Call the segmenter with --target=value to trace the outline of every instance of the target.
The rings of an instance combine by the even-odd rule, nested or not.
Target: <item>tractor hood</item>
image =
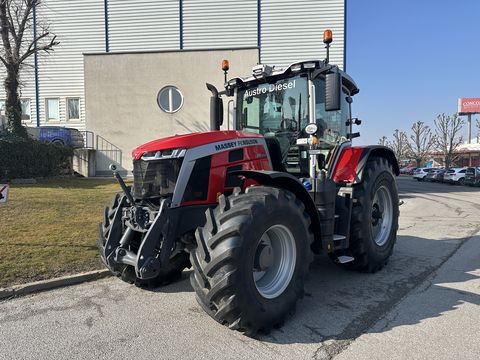
[[[175,149],[180,148],[187,149],[212,143],[242,138],[260,138],[264,136],[254,133],[253,133],[232,130],[228,131],[215,131],[172,136],[152,141],[142,145],[133,150],[132,155],[135,160],[140,159],[144,153],[162,150]]]

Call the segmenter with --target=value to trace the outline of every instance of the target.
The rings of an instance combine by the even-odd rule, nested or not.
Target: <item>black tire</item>
[[[251,336],[260,331],[267,332],[274,326],[280,326],[287,315],[294,311],[297,300],[304,295],[304,281],[312,255],[309,249],[314,237],[309,229],[310,219],[304,209],[304,205],[290,192],[282,189],[260,186],[247,188],[246,193],[240,193],[239,188],[230,197],[220,196],[219,204],[215,210],[209,209],[206,213],[207,221],[205,227],[196,229],[197,248],[192,251],[190,257],[194,271],[190,276],[191,283],[196,292],[197,301],[210,316],[220,323]],[[257,247],[263,235],[276,226],[288,228],[292,237],[292,248],[296,249],[295,261],[289,282],[285,281],[283,290],[278,296],[271,298],[264,297],[255,283],[253,272]]]
[[[417,178],[419,177],[416,178],[418,182],[420,182],[424,180],[421,178]]]
[[[465,178],[461,178],[458,180],[458,184],[462,186],[465,185]]]
[[[354,188],[354,200],[352,213],[349,250],[355,260],[349,263],[342,265],[350,269],[373,273],[384,267],[392,254],[396,238],[398,227],[399,203],[397,187],[392,168],[389,162],[385,158],[375,157],[371,157],[367,162],[364,172],[364,180]],[[373,215],[375,211],[374,197],[378,189],[382,188],[382,192],[389,193],[391,201],[391,213],[392,219],[390,229],[385,231],[385,235],[382,239],[383,243],[377,240],[381,245],[377,244],[374,237],[372,226],[375,221]],[[376,221],[380,221],[377,217]]]
[[[52,144],[58,146],[65,146],[65,145],[64,141],[59,139],[56,139],[52,141]]]
[[[173,282],[181,279],[182,273],[185,268],[190,268],[191,266],[188,253],[184,251],[181,251],[171,257],[169,262],[166,266],[162,268],[158,276],[152,279],[143,280],[137,277],[133,266],[123,264],[118,266],[115,272],[111,272],[124,281],[130,284],[134,284],[140,287],[147,287],[151,288],[169,284]],[[120,200],[120,194],[116,194],[114,198],[111,207],[105,207],[104,221],[100,225],[100,243],[103,247],[110,230],[111,224]],[[140,236],[138,241],[141,241]]]

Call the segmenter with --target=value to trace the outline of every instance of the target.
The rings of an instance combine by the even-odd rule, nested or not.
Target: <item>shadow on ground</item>
[[[408,248],[416,245],[420,249],[427,249],[432,246],[443,247],[443,256],[434,257],[402,251],[395,252],[387,266],[379,272],[370,274],[348,271],[334,264],[325,257],[318,257],[312,264],[306,286],[305,298],[298,303],[295,315],[288,318],[282,328],[275,329],[269,334],[260,334],[257,339],[266,342],[279,344],[310,343],[316,344],[335,339],[332,345],[323,345],[325,353],[334,352],[337,347],[346,346],[361,334],[367,332],[384,315],[417,286],[426,280],[455,252],[465,239],[433,240],[408,236],[399,236],[398,243],[408,244]],[[463,302],[472,302],[480,306],[480,295],[456,291],[454,297],[450,296],[450,302],[435,302],[435,306],[425,306],[426,311],[413,312],[409,318],[397,326],[417,324],[426,319],[437,317],[448,311],[454,311],[456,307]],[[150,291],[166,293],[192,292],[188,278],[192,271],[184,271],[181,281]],[[468,272],[478,269],[469,269],[455,277],[454,282],[465,282],[479,277]],[[386,326],[381,331],[389,331],[392,326]]]

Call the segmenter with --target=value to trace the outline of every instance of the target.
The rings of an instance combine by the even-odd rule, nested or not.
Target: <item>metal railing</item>
[[[120,165],[122,164],[122,150],[118,147],[101,136],[100,135],[96,135],[96,148],[97,152],[103,153],[107,158],[116,163]]]
[[[94,134],[92,131],[80,131],[80,132],[82,135],[84,140],[84,144],[83,148],[90,149],[95,149]]]

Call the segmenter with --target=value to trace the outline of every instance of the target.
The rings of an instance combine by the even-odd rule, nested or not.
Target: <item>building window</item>
[[[49,98],[51,99],[46,99],[46,110],[45,110],[47,118],[47,121],[59,121],[59,99],[57,98]]]
[[[30,99],[21,99],[21,106],[22,112],[21,119],[24,120],[31,120],[31,114]]]
[[[173,86],[166,86],[160,90],[157,96],[157,102],[160,108],[165,112],[170,113],[174,113],[178,111],[183,105],[183,100],[184,102],[183,96],[179,89]]]
[[[21,104],[21,109],[22,113],[21,118],[23,120],[31,120],[31,116],[30,99],[22,99],[20,100]],[[5,103],[6,103],[5,99],[0,99],[0,111],[1,115],[5,116]]]
[[[67,119],[70,120],[79,120],[80,118],[80,99],[78,98],[67,98]]]

